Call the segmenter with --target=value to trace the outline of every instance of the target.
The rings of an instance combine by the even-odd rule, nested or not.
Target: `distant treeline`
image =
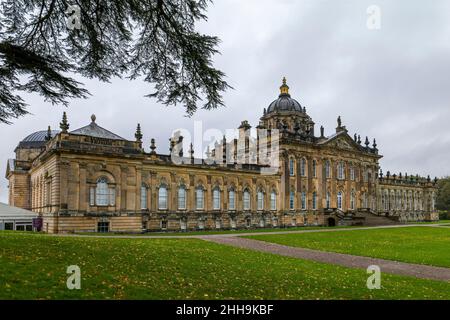
[[[440,219],[450,219],[450,177],[448,176],[443,178],[439,179],[438,184],[438,193],[436,203],[436,208],[440,211],[441,211],[440,215]]]

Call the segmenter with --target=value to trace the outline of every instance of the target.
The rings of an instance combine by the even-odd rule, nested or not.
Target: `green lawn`
[[[438,220],[440,221],[426,222],[408,222],[408,224],[449,224],[450,222],[450,220]]]
[[[365,270],[352,269],[219,245],[196,239],[138,239],[74,238],[10,232],[0,232],[0,299],[189,299],[414,299],[450,299],[450,283],[382,274],[382,290],[367,290],[366,285],[367,275]],[[81,290],[66,290],[66,268],[70,265],[77,265],[81,268],[82,276]]]
[[[407,227],[403,228],[394,228],[363,230],[345,230],[337,232],[328,232],[280,235],[263,235],[249,236],[249,238],[271,242],[286,245],[300,247],[343,253],[387,259],[421,264],[425,264],[437,266],[450,267],[450,233],[448,229],[444,227]]]

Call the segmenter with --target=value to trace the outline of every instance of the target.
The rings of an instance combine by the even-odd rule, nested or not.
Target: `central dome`
[[[303,111],[302,107],[298,101],[292,98],[289,93],[289,88],[286,83],[286,78],[283,78],[283,83],[280,89],[280,93],[279,98],[273,101],[269,106],[266,113],[277,112],[301,112]]]

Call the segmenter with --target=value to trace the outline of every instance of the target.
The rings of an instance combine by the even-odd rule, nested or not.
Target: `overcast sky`
[[[235,89],[224,93],[226,108],[214,111],[200,111],[191,118],[184,117],[182,107],[166,107],[144,96],[154,89],[147,84],[139,81],[116,80],[109,84],[84,80],[85,86],[93,95],[87,100],[73,100],[67,110],[71,130],[88,124],[92,113],[96,114],[98,124],[125,138],[134,139],[136,123],[141,123],[146,151],[152,137],[156,138],[157,152],[167,151],[169,134],[176,128],[193,129],[194,120],[202,120],[204,129],[213,128],[224,130],[237,127],[244,118],[256,127],[264,108],[277,97],[282,77],[287,77],[291,95],[303,105],[318,127],[324,124],[326,136],[334,132],[338,114],[352,136],[356,132],[363,137],[376,138],[382,155],[381,166],[385,171],[437,176],[450,175],[450,1],[376,1],[261,0],[217,0],[209,7],[209,21],[200,25],[201,31],[221,37],[220,54],[215,57],[215,65],[227,74],[227,80]],[[10,126],[0,124],[0,171],[5,172],[7,159],[14,157],[14,149],[20,140],[32,132],[46,129],[48,124],[57,129],[64,107],[47,105],[39,96],[28,95],[27,101],[33,114],[17,120]],[[377,5],[381,10],[381,28],[373,30],[367,27],[367,7]],[[7,202],[7,180],[2,177],[0,185],[0,202]]]

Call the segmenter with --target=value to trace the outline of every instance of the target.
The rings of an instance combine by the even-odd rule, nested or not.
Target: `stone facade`
[[[192,144],[187,157],[182,148],[183,137],[171,137],[170,155],[158,154],[153,139],[148,153],[142,147],[142,134],[139,124],[135,134],[135,140],[127,140],[99,126],[94,115],[90,124],[71,132],[65,113],[60,125],[61,131],[42,131],[31,134],[16,147],[16,158],[8,161],[6,177],[9,181],[9,204],[38,212],[43,218],[44,231],[51,233],[94,231],[138,232],[167,230],[172,231],[349,224],[363,223],[362,212],[381,215],[400,221],[438,220],[434,207],[437,181],[414,176],[378,175],[380,157],[375,140],[371,146],[367,137],[363,145],[359,136],[350,137],[339,116],[335,133],[326,137],[322,126],[319,135],[315,136],[314,123],[300,103],[290,97],[289,88],[284,81],[278,98],[265,109],[259,124],[256,139],[250,136],[250,125],[244,120],[238,128],[239,136],[228,143],[225,138],[203,159],[193,159]],[[279,160],[274,171],[269,174],[263,170],[269,166],[260,159],[262,142],[269,146],[265,153]],[[252,145],[256,145],[257,152],[252,154]],[[276,144],[278,149],[270,148]]]

